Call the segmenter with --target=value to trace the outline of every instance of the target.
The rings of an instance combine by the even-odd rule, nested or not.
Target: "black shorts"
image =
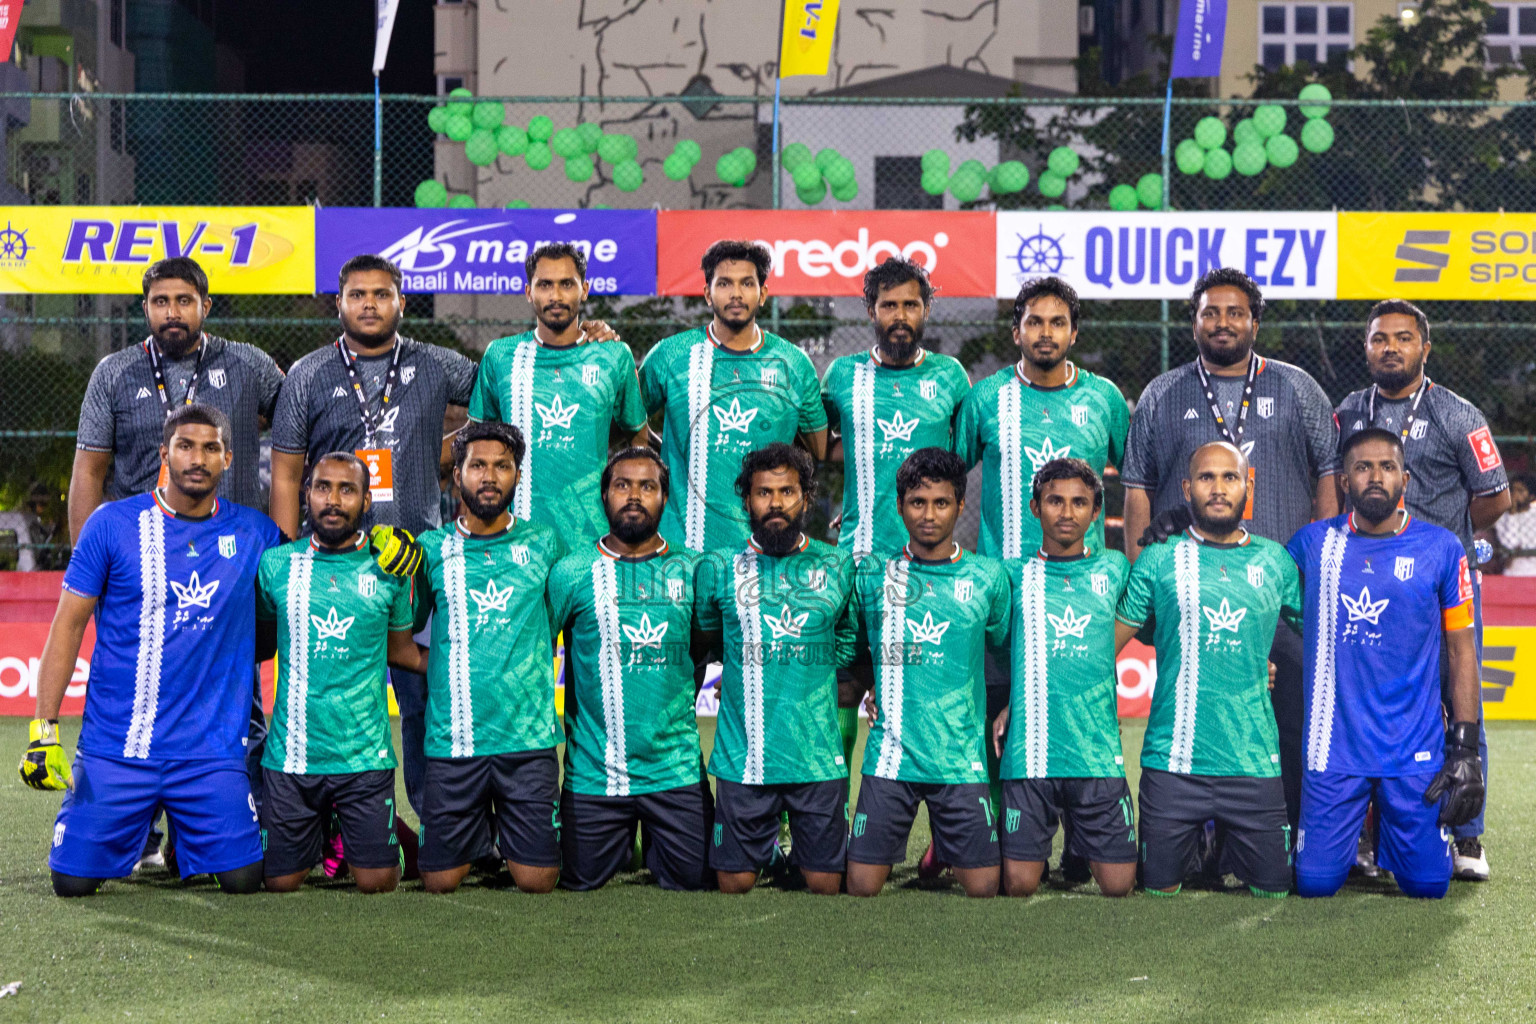
[[[766,785],[751,785],[716,779],[716,812],[709,863],[716,871],[733,872],[761,871],[769,865],[779,829],[781,813],[788,813],[792,842],[790,862],[807,872],[843,873],[847,849],[847,778],[815,782]]]
[[[713,800],[706,780],[694,784],[658,792],[622,797],[576,794],[567,789],[561,795],[561,842],[562,858],[561,887],[576,890],[599,889],[630,863],[636,829],[643,822],[642,849],[644,864],[664,890],[699,890],[714,884],[708,868],[708,852],[714,816]]]
[[[260,812],[265,875],[277,877],[311,869],[322,860],[324,832],[333,812],[338,820],[347,862],[353,867],[367,869],[399,867],[401,854],[395,832],[395,773],[393,768],[342,774],[295,774],[262,768],[265,795]]]
[[[865,774],[862,779],[849,842],[848,859],[862,864],[894,865],[906,860],[908,838],[920,802],[927,802],[932,840],[937,859],[959,869],[996,867],[1000,862],[997,828],[988,783],[917,783],[892,780]]]
[[[1047,862],[1058,825],[1063,825],[1066,854],[1105,864],[1135,863],[1138,859],[1133,807],[1129,786],[1123,777],[1011,779],[1002,781],[1002,856],[1012,861]]]
[[[554,748],[537,751],[455,758],[427,758],[421,821],[421,843],[418,863],[421,871],[441,871],[460,867],[492,853],[493,823],[501,857],[513,863],[534,867],[558,867],[560,863],[559,822],[559,768]]]
[[[1184,775],[1144,767],[1139,788],[1143,884],[1150,889],[1167,889],[1179,885],[1200,866],[1195,863],[1199,839],[1206,822],[1214,818],[1222,857],[1220,870],[1233,873],[1248,886],[1271,892],[1288,892],[1292,883],[1292,833],[1287,818],[1282,779],[1272,778]]]

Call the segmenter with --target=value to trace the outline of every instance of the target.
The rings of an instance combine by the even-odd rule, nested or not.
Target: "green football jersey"
[[[1001,763],[1002,779],[1124,777],[1123,758],[1118,728],[1116,686],[1115,613],[1129,573],[1129,564],[1121,552],[1096,550],[1074,558],[1034,557],[1005,563],[1013,595],[1009,729]]]
[[[792,443],[799,432],[812,433],[827,426],[814,365],[798,347],[764,330],[757,348],[739,352],[715,345],[706,330],[695,329],[665,338],[647,353],[640,370],[641,391],[648,413],[664,410],[661,456],[671,470],[669,496],[659,530],[671,544],[699,551],[742,548],[750,534],[749,519],[733,486],[745,454],[774,442]]]
[[[428,667],[428,696],[425,717],[425,754],[430,757],[465,757],[549,749],[560,743],[554,693],[553,636],[545,588],[553,566],[567,552],[563,543],[549,526],[514,519],[511,527],[495,535],[475,536],[458,521],[423,535],[425,587],[432,603],[432,641]]]
[[[701,777],[701,752],[694,708],[696,694],[690,649],[694,571],[699,554],[671,547],[641,558],[620,557],[597,541],[563,558],[551,573],[548,590],[554,625],[566,632],[565,693],[565,786],[576,794],[629,797],[698,783]]]
[[[519,427],[527,444],[511,511],[521,520],[546,524],[572,544],[594,539],[608,531],[600,494],[600,478],[608,456],[611,427],[615,425],[627,436],[639,431],[646,422],[633,355],[624,343],[588,343],[564,347],[546,347],[532,331],[491,342],[481,363],[468,410],[471,420],[506,422]]]
[[[1144,549],[1132,569],[1116,613],[1120,620],[1135,627],[1153,621],[1157,676],[1143,744],[1142,767],[1196,775],[1274,777],[1280,774],[1277,731],[1268,688],[1268,655],[1281,616],[1294,629],[1300,624],[1302,604],[1298,570],[1283,546],[1248,533],[1240,544],[1216,544],[1203,541],[1191,532]]]
[[[820,389],[828,418],[840,430],[844,473],[842,521],[837,544],[860,559],[872,553],[882,558],[894,555],[906,543],[907,533],[896,501],[895,474],[904,460],[915,450],[926,447],[952,448],[954,416],[970,387],[969,377],[955,358],[923,351],[914,365],[902,367],[883,366],[873,351],[840,357],[828,367]]]
[[[375,561],[364,537],[347,551],[323,550],[307,537],[267,550],[261,558],[257,594],[257,614],[277,624],[276,691],[270,729],[261,764],[266,768],[293,774],[342,774],[396,767],[387,697],[388,631],[412,629],[412,580],[384,574]]]
[[[823,781],[847,776],[837,718],[837,668],[852,663],[856,627],[851,609],[855,570],[851,554],[802,536],[800,549],[780,558],[764,555],[751,539],[740,552],[712,551],[700,558],[695,579],[695,624],[703,632],[722,632],[723,664],[715,741],[708,768],[719,779],[756,785]]]
[[[879,563],[870,560],[862,565],[857,583],[856,606],[861,639],[867,641],[875,676],[876,719],[870,726],[861,768],[864,775],[917,783],[986,783],[986,746],[985,647],[1005,644],[1009,627],[1010,590],[1002,565],[993,559],[962,552],[957,545],[954,559],[938,562],[913,560],[905,553]]]
[[[1029,383],[1013,364],[977,383],[962,405],[956,424],[955,450],[970,468],[980,461],[983,467],[978,553],[1001,559],[1023,558],[1037,550],[1042,539],[1039,521],[1028,511],[1034,475],[1047,462],[1057,458],[1080,457],[1101,477],[1108,464],[1120,465],[1129,427],[1128,407],[1118,388],[1111,381],[1068,363],[1068,384],[1048,390]],[[1102,514],[1090,527],[1085,539],[1090,550],[1104,548],[1104,524]]]

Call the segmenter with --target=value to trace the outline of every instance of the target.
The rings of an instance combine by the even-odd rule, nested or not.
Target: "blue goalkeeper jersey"
[[[255,650],[255,583],[262,552],[283,541],[277,526],[265,514],[231,502],[217,500],[212,515],[194,520],[175,514],[153,492],[101,505],[86,522],[64,577],[64,589],[96,600],[96,629],[79,750],[111,758],[160,761],[244,758],[248,732]]]
[[[1358,533],[1349,514],[1313,523],[1296,532],[1287,547],[1304,576],[1305,710],[1304,752],[1306,769],[1372,777],[1393,777],[1436,771],[1442,764],[1444,732],[1439,664],[1443,631],[1472,627],[1472,586],[1466,554],[1454,533],[1405,514],[1406,525],[1396,534],[1378,536]]]

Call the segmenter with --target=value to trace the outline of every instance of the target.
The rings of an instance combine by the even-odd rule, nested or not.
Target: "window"
[[[876,156],[874,161],[875,175],[874,205],[876,209],[943,209],[943,195],[932,196],[921,188],[922,170],[922,161],[920,156]]]
[[[1486,22],[1485,43],[1488,61],[1492,64],[1520,63],[1522,59],[1522,49],[1536,51],[1536,4],[1497,4],[1492,9],[1492,13]]]
[[[1353,5],[1336,3],[1267,3],[1260,7],[1259,54],[1262,65],[1270,70],[1302,61],[1318,66],[1342,58],[1353,45]]]
[[[440,96],[448,96],[453,90],[464,87],[465,81],[462,76],[439,75],[437,78],[437,94]]]

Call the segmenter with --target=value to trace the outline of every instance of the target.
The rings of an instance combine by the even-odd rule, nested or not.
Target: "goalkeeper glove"
[[[57,723],[46,719],[33,719],[30,724],[30,742],[19,765],[19,773],[23,781],[32,788],[40,790],[64,790],[72,788],[72,773],[58,736]]]
[[[1183,532],[1192,524],[1192,517],[1186,505],[1179,505],[1154,517],[1137,542],[1143,547],[1164,542],[1170,537]]]
[[[1451,725],[1446,734],[1445,759],[1442,767],[1432,780],[1423,798],[1426,805],[1432,805],[1444,796],[1439,815],[1440,824],[1453,827],[1466,824],[1483,808],[1485,794],[1481,759],[1479,753],[1479,722],[1456,722]]]
[[[418,571],[423,558],[423,548],[410,532],[402,528],[382,525],[375,525],[370,532],[370,546],[379,567],[388,574],[398,576],[412,576]]]

